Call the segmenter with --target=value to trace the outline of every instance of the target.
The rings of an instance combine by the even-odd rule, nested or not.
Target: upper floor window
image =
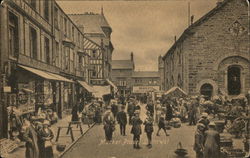
[[[30,40],[30,54],[32,58],[37,59],[38,55],[37,54],[37,34],[36,30],[32,27],[30,27],[30,38],[29,36]]]
[[[9,12],[9,53],[11,56],[16,57],[18,56],[19,48],[19,37],[18,33],[19,35],[18,26],[18,17],[13,14],[14,13]]]
[[[74,41],[74,33],[75,31],[74,26],[72,26],[72,41]]]
[[[54,15],[55,13],[54,19],[55,27],[58,28],[58,22],[59,24],[58,20],[59,22],[58,17],[59,17],[58,12],[58,8],[55,7],[54,10]]]
[[[49,21],[49,0],[44,0],[44,16],[47,21]]]
[[[30,0],[30,4],[35,10],[36,8],[36,1],[38,0]]]
[[[53,64],[55,64],[58,68],[59,66],[59,44],[57,41],[55,47],[55,52],[54,52],[52,57],[53,59]]]
[[[46,63],[50,63],[51,62],[50,59],[50,42],[48,38],[46,36],[44,39],[44,47],[45,61]]]
[[[67,20],[68,19],[64,18],[64,31],[67,36]]]
[[[92,57],[95,58],[97,57],[97,53],[96,50],[93,50],[92,53]]]

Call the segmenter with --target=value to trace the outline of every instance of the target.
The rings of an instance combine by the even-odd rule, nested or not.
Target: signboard
[[[133,86],[133,93],[146,93],[154,91],[159,91],[160,87],[158,86]]]
[[[11,87],[7,86],[3,87],[4,92],[6,93],[10,93],[11,91]]]

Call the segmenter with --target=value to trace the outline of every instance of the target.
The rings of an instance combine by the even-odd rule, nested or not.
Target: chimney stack
[[[131,61],[134,61],[133,52],[131,52]]]
[[[217,5],[219,5],[225,0],[217,0]]]
[[[176,38],[177,39],[175,35],[174,37],[174,42],[176,42]]]
[[[191,18],[191,26],[193,24],[194,20],[194,15],[192,15]]]

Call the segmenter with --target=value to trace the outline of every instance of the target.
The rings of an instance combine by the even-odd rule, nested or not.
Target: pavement
[[[153,141],[152,143],[153,147],[150,149],[146,147],[147,143],[147,139],[145,131],[141,136],[141,145],[142,149],[134,149],[133,146],[132,135],[130,134],[131,126],[127,125],[126,132],[127,136],[120,136],[119,125],[116,125],[116,129],[113,136],[113,143],[106,143],[104,134],[103,125],[96,125],[88,132],[75,143],[75,145],[62,155],[62,158],[115,158],[175,158],[177,157],[174,152],[177,148],[177,144],[181,141],[183,148],[188,149],[188,156],[185,158],[194,158],[195,154],[193,149],[195,126],[188,126],[183,123],[181,128],[173,128],[167,132],[171,135],[166,137],[163,131],[160,132],[160,136],[156,136],[157,129],[157,125],[154,125]],[[144,121],[146,112],[145,107],[143,104],[142,109],[140,116]],[[144,127],[142,125],[142,130]]]
[[[52,141],[53,147],[54,156],[57,157],[62,153],[56,150],[56,145],[59,144],[65,144],[66,146],[66,148],[73,144],[72,143],[71,137],[60,137],[58,141],[59,142],[55,142],[56,139],[58,126],[68,126],[68,124],[71,120],[71,115],[66,115],[62,118],[64,119],[57,120],[59,121],[55,124],[51,126],[51,128],[54,134],[54,137]],[[7,158],[21,158],[25,157],[25,146],[15,149],[11,154],[10,152],[8,156],[7,154]],[[73,134],[75,141],[74,143],[82,136],[79,130],[80,129],[75,126],[77,125],[72,125]],[[88,125],[82,124],[83,133],[84,133],[89,129]],[[61,130],[61,134],[59,135],[66,135],[67,129],[65,128]]]

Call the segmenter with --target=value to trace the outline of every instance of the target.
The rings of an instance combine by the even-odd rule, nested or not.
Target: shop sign
[[[3,86],[3,91],[6,93],[10,93],[11,91],[11,87],[7,86],[5,86],[4,88]]]
[[[160,87],[158,86],[133,86],[133,93],[146,93],[154,91],[159,91]]]

